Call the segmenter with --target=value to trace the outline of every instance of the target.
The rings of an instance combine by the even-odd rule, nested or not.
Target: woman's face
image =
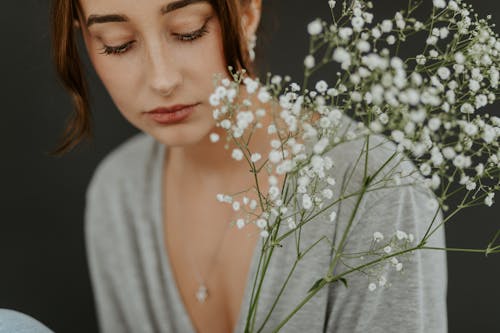
[[[144,0],[80,0],[83,16],[81,24],[84,39],[91,62],[118,109],[131,124],[154,137],[162,143],[172,146],[196,143],[202,139],[214,129],[215,121],[212,115],[212,106],[207,102],[214,89],[212,78],[214,73],[222,73],[223,77],[227,77],[219,19],[208,1]],[[169,107],[178,104],[190,105],[197,104],[189,117],[180,122],[167,124],[161,124],[152,119],[146,112],[161,107]],[[189,5],[181,6],[173,5],[185,3]]]

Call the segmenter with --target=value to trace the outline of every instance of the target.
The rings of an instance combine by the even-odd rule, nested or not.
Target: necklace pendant
[[[196,297],[197,299],[200,303],[204,303],[206,299],[208,296],[208,290],[205,285],[201,284],[198,289],[196,293]]]

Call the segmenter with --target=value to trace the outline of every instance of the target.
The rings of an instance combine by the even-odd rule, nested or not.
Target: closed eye
[[[173,35],[179,40],[183,42],[193,42],[197,39],[201,38],[204,35],[209,32],[207,28],[208,18],[204,25],[199,29],[195,31],[185,34],[178,34],[174,33]],[[100,54],[111,55],[120,55],[130,50],[132,45],[136,41],[131,41],[124,44],[117,46],[109,46],[105,45],[101,50]]]

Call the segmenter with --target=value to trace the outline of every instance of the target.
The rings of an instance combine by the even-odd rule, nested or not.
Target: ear
[[[76,29],[80,29],[81,27],[79,20],[74,19],[73,22],[73,27]]]
[[[246,38],[251,38],[249,37],[256,33],[260,20],[261,16],[262,0],[250,0],[248,5],[244,8],[241,22]]]

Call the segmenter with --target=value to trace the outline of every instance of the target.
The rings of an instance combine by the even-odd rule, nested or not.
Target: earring
[[[247,43],[248,45],[248,49],[250,60],[253,62],[255,58],[255,53],[254,49],[256,45],[257,38],[255,34],[252,34],[248,39]]]

